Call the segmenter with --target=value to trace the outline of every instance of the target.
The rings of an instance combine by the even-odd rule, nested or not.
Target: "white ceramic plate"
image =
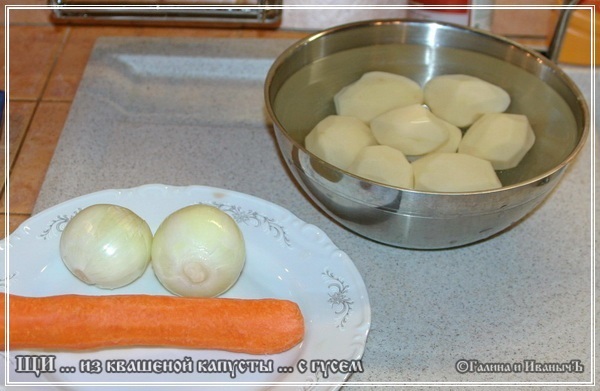
[[[8,264],[2,284],[4,290],[8,284],[9,293],[31,296],[42,296],[71,293],[95,295],[140,293],[149,294],[168,294],[155,277],[150,267],[140,279],[125,287],[114,290],[103,290],[79,281],[66,269],[59,256],[59,238],[67,222],[82,208],[96,203],[111,203],[128,207],[146,220],[154,232],[162,220],[173,211],[190,204],[201,203],[214,205],[228,213],[239,223],[247,243],[247,259],[244,271],[238,282],[223,296],[246,298],[271,297],[294,300],[301,307],[306,323],[305,339],[301,344],[284,353],[270,356],[255,356],[217,351],[151,348],[109,349],[92,352],[35,352],[9,351],[8,383],[38,385],[42,383],[59,388],[63,386],[119,384],[160,383],[169,386],[193,383],[207,385],[237,382],[249,389],[293,383],[300,389],[307,389],[316,383],[330,383],[329,388],[334,389],[350,375],[346,370],[323,372],[319,360],[350,366],[350,370],[361,370],[361,359],[370,325],[370,306],[364,282],[349,257],[334,245],[324,232],[315,226],[305,223],[284,208],[251,196],[226,190],[199,186],[175,187],[160,185],[147,185],[133,189],[101,191],[71,200],[35,215],[20,226],[8,239]],[[125,360],[128,364],[134,360],[183,360],[190,357],[194,364],[192,373],[146,373],[135,370],[131,373],[108,373],[112,360]],[[260,360],[267,372],[249,371],[242,373],[202,373],[195,364],[200,360],[247,360]],[[48,367],[56,372],[46,373],[16,372],[17,355],[54,355]],[[89,360],[99,360],[101,372],[97,374],[82,372]],[[6,241],[1,241],[0,252],[6,254]],[[285,366],[293,370],[288,373],[280,372]]]

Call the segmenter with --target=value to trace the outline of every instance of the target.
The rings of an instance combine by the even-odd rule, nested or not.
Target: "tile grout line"
[[[56,51],[50,66],[39,95],[35,100],[33,109],[21,141],[13,158],[9,163],[7,180],[9,181],[12,174],[12,171],[20,155],[25,143],[27,136],[30,131],[31,125],[40,105],[44,100],[44,94],[50,81],[51,76],[71,34],[71,27],[66,27],[64,36],[59,46]],[[10,202],[9,202],[4,213],[5,219],[8,218],[8,225],[9,232],[5,232],[5,237],[11,234],[10,220],[10,216],[18,216],[28,218],[32,216],[32,210],[27,213],[19,212],[15,213],[11,213],[10,208]],[[1,195],[5,197],[6,189],[3,185]],[[5,99],[11,99],[8,95]],[[35,194],[37,199],[39,194]],[[6,113],[7,117],[10,113]],[[8,139],[8,134],[5,135]]]
[[[20,99],[16,99],[13,101],[21,101],[34,102],[34,106],[31,117],[30,117],[21,141],[19,144],[13,160],[10,162],[9,173],[9,179],[14,165],[19,157],[30,129],[30,127],[37,112],[41,102],[44,101],[43,97],[50,80],[51,75],[66,44],[71,32],[70,27],[68,27],[60,45],[57,50],[49,69],[46,79],[44,81],[40,94],[35,100]]]

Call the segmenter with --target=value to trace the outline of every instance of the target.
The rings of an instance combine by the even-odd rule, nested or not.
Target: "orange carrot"
[[[154,346],[221,350],[254,354],[271,354],[283,352],[298,344],[304,338],[304,319],[297,304],[287,300],[263,299],[196,298],[152,295],[127,295],[87,296],[70,294],[45,297],[25,297],[9,294],[10,326],[9,341],[11,349],[78,350],[130,346]],[[2,294],[1,299],[3,306],[6,295]],[[4,333],[4,318],[1,325]]]

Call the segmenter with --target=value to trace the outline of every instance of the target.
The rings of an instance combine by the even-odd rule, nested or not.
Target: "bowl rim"
[[[590,111],[586,99],[578,86],[558,65],[539,52],[510,39],[480,29],[448,22],[403,18],[391,18],[389,19],[371,19],[337,25],[313,33],[295,42],[278,55],[267,72],[264,85],[264,96],[267,113],[276,126],[290,143],[307,155],[330,168],[362,182],[388,189],[419,194],[438,196],[480,195],[508,191],[512,189],[525,187],[546,182],[548,178],[562,171],[577,157],[587,142],[591,128]],[[474,191],[452,192],[425,191],[389,185],[358,176],[331,164],[308,151],[304,146],[291,137],[276,115],[270,97],[270,89],[272,80],[280,67],[296,52],[313,41],[331,35],[358,28],[366,28],[394,24],[408,24],[435,25],[440,27],[461,30],[494,40],[505,46],[513,47],[517,50],[524,52],[528,55],[534,57],[537,62],[551,70],[556,76],[575,96],[577,106],[581,109],[582,119],[581,137],[571,151],[559,164],[548,170],[529,179],[494,189]]]

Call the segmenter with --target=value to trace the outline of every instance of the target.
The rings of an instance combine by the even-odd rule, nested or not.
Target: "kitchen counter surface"
[[[425,386],[435,383],[536,382],[542,385],[556,382],[573,386],[590,382],[592,374],[592,267],[592,150],[590,141],[548,200],[522,222],[492,239],[466,247],[440,251],[411,251],[389,247],[360,238],[331,221],[308,200],[288,174],[277,152],[274,136],[262,110],[262,80],[275,55],[306,33],[289,31],[52,26],[44,22],[44,15],[31,15],[11,29],[10,118],[11,167],[10,188],[10,230],[37,212],[77,196],[104,189],[134,187],[149,183],[212,186],[251,194],[284,207],[303,220],[321,228],[339,248],[350,256],[365,281],[371,303],[372,323],[363,358],[364,372],[351,375],[351,382],[389,382]],[[568,373],[486,373],[482,370],[460,373],[455,366],[463,360],[483,363],[548,362],[580,362],[584,371]],[[565,67],[591,103],[590,73],[587,68]],[[30,52],[38,53],[34,65],[24,58]],[[34,36],[42,41],[26,48]],[[189,81],[197,81],[200,89],[193,88]],[[92,137],[105,129],[102,139]]]

